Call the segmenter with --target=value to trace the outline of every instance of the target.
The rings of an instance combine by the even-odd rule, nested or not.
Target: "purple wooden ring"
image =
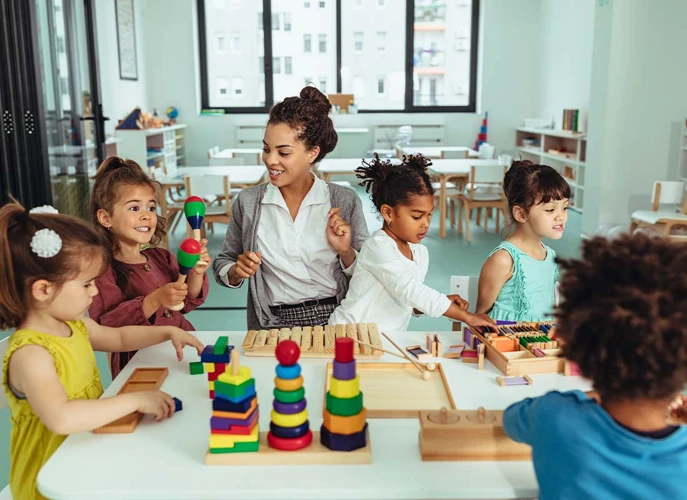
[[[273,402],[273,406],[274,410],[278,413],[285,414],[294,414],[298,413],[302,411],[306,408],[307,404],[306,399],[304,398],[294,403],[284,403],[279,401],[275,399]]]
[[[333,363],[333,377],[338,380],[351,380],[355,378],[356,374],[356,363],[355,358],[353,361],[345,363],[339,362],[335,360]]]

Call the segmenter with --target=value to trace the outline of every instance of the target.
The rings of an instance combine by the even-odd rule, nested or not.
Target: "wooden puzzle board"
[[[376,323],[362,323],[360,324],[332,325],[309,327],[300,327],[265,330],[253,330],[248,332],[244,338],[242,346],[246,356],[273,357],[278,343],[284,340],[292,340],[300,346],[302,358],[325,358],[332,359],[334,355],[335,338],[348,337],[382,348],[383,347]],[[354,347],[355,357],[361,359],[379,359],[383,353],[366,346],[362,346],[356,343]]]
[[[324,465],[367,464],[372,463],[372,457],[369,433],[366,447],[349,452],[331,451],[320,443],[320,431],[313,431],[313,440],[311,445],[306,448],[295,451],[283,451],[270,448],[267,443],[267,432],[261,432],[259,448],[257,452],[213,454],[208,451],[205,460],[206,465],[304,465],[317,464]]]
[[[159,389],[166,378],[168,374],[168,368],[136,368],[119,391],[118,394],[155,390]],[[93,430],[93,433],[132,433],[144,415],[138,412],[134,412],[99,428]]]
[[[444,407],[452,409],[456,407],[442,367],[441,362],[436,364],[437,368],[431,375],[430,380],[423,380],[421,374],[412,363],[357,363],[357,373],[360,378],[360,389],[363,394],[363,404],[367,410],[367,418],[417,418],[420,411],[425,410],[438,410]],[[325,393],[329,390],[330,380],[333,370],[333,365],[329,362],[327,366],[325,385]]]

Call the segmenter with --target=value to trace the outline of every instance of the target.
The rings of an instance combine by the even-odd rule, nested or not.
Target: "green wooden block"
[[[257,452],[259,447],[259,441],[255,441],[253,442],[241,442],[235,443],[234,447],[230,448],[210,448],[210,453],[213,454],[234,453],[247,452]]]
[[[197,362],[190,362],[189,364],[190,374],[195,375],[204,373],[204,370],[203,363],[199,361]]]
[[[363,395],[361,391],[357,396],[350,398],[338,398],[331,395],[329,391],[326,392],[326,410],[333,415],[344,416],[351,416],[356,415],[362,411],[363,407]]]
[[[293,403],[303,400],[305,392],[303,387],[302,387],[294,391],[283,391],[275,388],[273,392],[274,398],[278,401],[282,403]]]
[[[217,341],[214,345],[213,352],[216,355],[220,355],[224,354],[228,344],[228,337],[226,336],[220,336]]]
[[[244,395],[249,388],[254,387],[255,383],[254,378],[250,378],[245,382],[239,385],[234,385],[225,383],[220,381],[219,379],[215,381],[214,389],[216,394],[220,394],[225,395],[232,398],[237,399]]]

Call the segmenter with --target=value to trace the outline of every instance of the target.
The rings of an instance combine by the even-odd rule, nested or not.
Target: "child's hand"
[[[159,288],[153,292],[158,303],[165,308],[170,308],[175,306],[184,301],[188,292],[188,285],[185,283],[171,282]]]
[[[236,264],[232,267],[233,273],[237,279],[237,282],[243,279],[247,279],[254,276],[261,262],[261,253],[259,252],[247,251],[238,256]],[[230,281],[233,284],[237,284],[232,280],[230,275]]]
[[[459,295],[457,294],[446,295],[454,304],[458,305],[461,309],[466,310],[468,309],[469,305],[470,304]]]
[[[200,241],[201,249],[200,258],[198,262],[191,271],[198,275],[202,275],[206,272],[209,267],[211,263],[211,258],[207,250],[207,239],[201,239]]]
[[[158,390],[147,391],[132,393],[138,400],[138,406],[137,411],[146,414],[153,414],[155,420],[159,421],[165,418],[169,418],[175,411],[175,406],[173,398],[168,394]]]
[[[199,356],[200,356],[204,348],[204,344],[198,339],[196,337],[181,329],[176,327],[170,327],[169,339],[175,348],[179,362],[183,359],[183,348],[186,346],[191,346],[195,348]]]
[[[687,424],[687,395],[678,395],[678,397],[673,401],[669,407],[669,417],[673,420],[678,424]]]
[[[479,332],[484,331],[478,327],[487,327],[491,332],[491,327],[495,326],[495,321],[485,314],[479,314],[467,313],[467,318],[463,321],[473,328],[477,327]]]

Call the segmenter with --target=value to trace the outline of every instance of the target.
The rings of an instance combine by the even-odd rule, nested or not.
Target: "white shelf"
[[[541,155],[541,149],[528,148],[524,147],[517,147],[518,150],[525,153],[538,156]]]
[[[153,153],[147,153],[147,155],[146,157],[148,160],[163,156],[166,154],[163,152],[157,152]]]
[[[559,155],[552,154],[548,153],[544,153],[542,152],[541,154],[542,158],[552,159],[554,160],[563,162],[568,163],[572,165],[576,165],[577,163],[576,159],[574,158],[569,158]]]
[[[571,188],[582,189],[584,188],[580,186],[574,181],[565,177],[564,178]]]
[[[518,131],[535,134],[552,136],[556,137],[578,139],[584,139],[585,137],[584,132],[572,132],[560,130],[552,129],[539,129],[531,128],[522,127],[515,129]]]

